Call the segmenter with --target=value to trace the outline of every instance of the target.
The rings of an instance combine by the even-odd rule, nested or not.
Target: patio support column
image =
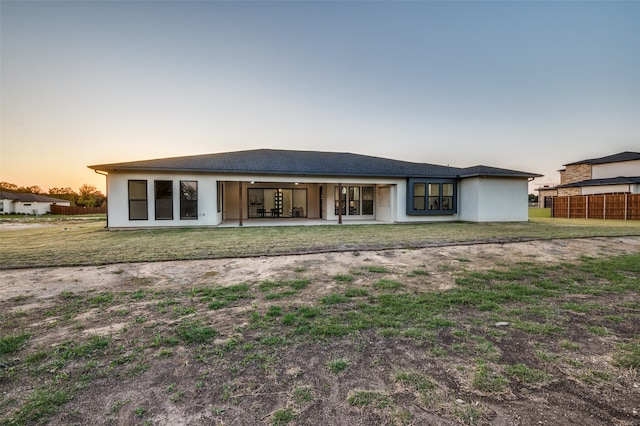
[[[239,213],[239,226],[243,226],[243,211],[242,204],[243,206],[242,199],[243,192],[242,187],[243,189],[242,181],[239,181],[239,203],[238,207]]]
[[[342,184],[338,182],[338,224],[342,224]]]

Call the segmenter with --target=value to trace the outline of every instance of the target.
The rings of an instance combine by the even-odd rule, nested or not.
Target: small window
[[[454,194],[454,185],[451,183],[442,183],[442,210],[453,210],[454,200],[453,198]]]
[[[356,186],[357,187],[353,187],[349,186],[349,215],[360,215],[360,187]]]
[[[173,181],[155,181],[155,220],[173,220],[173,195],[172,191],[173,187]]]
[[[223,200],[223,183],[219,181],[217,183],[217,211],[219,214],[222,210]]]
[[[129,200],[129,220],[148,220],[147,194],[147,180],[131,180],[128,182]]]
[[[429,193],[429,210],[439,210],[441,206],[440,201],[440,184],[436,183],[431,183],[428,185]]]
[[[374,215],[374,186],[363,186],[362,189],[362,215]]]
[[[197,202],[198,198],[198,185],[197,181],[180,181],[180,219],[189,220],[198,219],[198,206]]]
[[[409,179],[408,183],[407,206],[407,214],[412,215],[447,214],[455,214],[457,209],[456,202],[456,186],[454,180]]]
[[[416,210],[422,211],[426,210],[426,183],[413,183],[413,209]]]

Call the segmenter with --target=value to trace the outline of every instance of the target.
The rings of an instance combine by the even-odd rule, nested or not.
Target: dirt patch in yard
[[[618,266],[597,262],[640,255],[640,236],[465,245],[406,250],[334,253],[234,259],[124,264],[106,266],[0,270],[1,337],[22,338],[16,349],[0,354],[0,423],[197,425],[202,424],[345,424],[640,425],[640,375],[635,364],[640,348],[640,269],[628,260]]]

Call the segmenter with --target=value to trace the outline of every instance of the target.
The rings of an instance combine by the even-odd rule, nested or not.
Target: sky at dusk
[[[105,178],[87,169],[86,165],[262,148],[350,152],[409,161],[466,167],[480,164],[545,174],[534,183],[558,183],[557,170],[565,163],[627,151],[640,151],[640,2],[287,2],[139,1],[135,2],[1,1],[0,6],[0,181],[51,188],[92,184],[105,191]]]

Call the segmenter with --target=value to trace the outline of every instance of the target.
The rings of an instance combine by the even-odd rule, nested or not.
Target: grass
[[[16,351],[21,348],[24,343],[32,336],[27,333],[21,333],[23,334],[5,336],[0,338],[0,355],[10,354]]]
[[[111,231],[104,228],[106,223],[101,220],[52,222],[52,226],[1,231],[3,243],[0,247],[0,268],[12,268],[111,264],[116,263],[259,256],[297,253],[394,248],[413,248],[439,244],[443,245],[479,241],[517,241],[525,239],[539,239],[634,235],[640,235],[640,221],[608,221],[569,219],[532,218],[528,223],[450,223],[323,226],[294,226],[230,228],[193,228]],[[370,272],[385,273],[386,268],[374,265]],[[59,238],[65,227],[64,238]]]
[[[380,409],[390,407],[393,403],[391,396],[382,392],[366,390],[352,390],[347,397],[347,403],[353,406],[362,407],[372,406]]]
[[[126,421],[125,412],[139,418],[160,416],[160,408],[145,394],[126,393],[128,384],[153,378],[153,387],[168,391],[164,397],[177,410],[187,404],[213,408],[219,423],[234,423],[234,414],[255,410],[255,416],[278,425],[300,421],[341,388],[340,405],[382,424],[420,424],[420,411],[428,410],[453,422],[488,424],[491,411],[471,402],[513,394],[524,399],[555,380],[571,380],[576,389],[597,401],[597,392],[610,393],[630,386],[640,366],[640,337],[633,326],[639,319],[640,255],[587,258],[550,267],[529,263],[480,271],[452,270],[455,285],[446,291],[419,284],[426,280],[409,267],[393,264],[393,277],[402,277],[402,283],[385,277],[386,268],[351,270],[349,275],[304,276],[305,270],[295,270],[295,279],[244,283],[227,287],[214,284],[170,290],[149,287],[107,292],[64,292],[17,315],[10,308],[30,301],[25,296],[0,302],[0,394],[24,388],[22,395],[0,398],[0,424],[44,424],[67,406],[75,407],[100,387],[124,390],[105,403],[112,423]],[[467,383],[464,406],[456,406],[452,383]],[[201,239],[188,230],[157,230],[160,241],[183,233]],[[126,327],[91,336],[89,328],[118,323]],[[92,235],[123,238],[138,231],[106,232]],[[415,230],[438,232],[439,227],[407,225]],[[329,294],[313,292],[328,283],[336,287]],[[70,423],[79,423],[70,408],[63,413]],[[509,321],[508,327],[495,328],[497,321]],[[273,296],[290,298],[274,305]],[[384,225],[370,229],[386,233]],[[349,227],[336,227],[351,236]],[[279,399],[265,403],[262,396]],[[286,238],[289,230],[279,229]]]
[[[345,370],[348,366],[349,365],[349,361],[345,359],[337,359],[329,362],[328,362],[327,366],[329,369],[333,374],[337,374]]]

